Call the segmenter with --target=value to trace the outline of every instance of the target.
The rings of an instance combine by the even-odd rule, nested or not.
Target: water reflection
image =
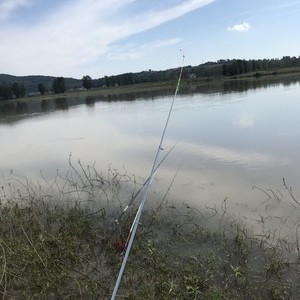
[[[0,122],[7,123],[15,122],[16,121],[22,117],[23,115],[30,114],[34,112],[34,109],[30,111],[30,108],[27,102],[9,102],[1,103],[0,101]]]
[[[55,101],[55,106],[56,110],[68,110],[69,106],[68,101],[66,98],[57,98],[53,101]]]
[[[96,101],[95,97],[89,96],[87,96],[85,100],[85,104],[90,107],[94,107]]]
[[[0,114],[3,115],[12,115],[23,114],[28,113],[29,108],[26,102],[12,102],[10,103],[6,103],[2,105],[0,105]]]
[[[42,100],[41,103],[41,110],[42,112],[46,112],[49,111],[49,102],[45,100]]]
[[[191,92],[198,93],[208,94],[221,93],[241,93],[253,90],[274,87],[282,85],[286,86],[290,86],[295,85],[300,83],[299,77],[278,78],[275,76],[272,78],[265,79],[263,78],[248,78],[241,80],[230,80],[217,84],[214,82],[210,82],[208,85],[195,87]]]
[[[71,107],[84,104],[92,108],[98,102],[103,102],[132,101],[140,99],[154,100],[159,97],[166,97],[174,94],[174,88],[166,88],[164,89],[132,92],[128,92],[121,94],[114,94],[82,97],[72,97],[64,98],[60,97],[53,99],[38,101],[40,100],[11,101],[0,102],[0,122],[6,122],[11,123],[26,118],[31,117],[37,114],[46,113],[57,110],[67,110]],[[275,75],[273,78],[263,79],[265,78],[253,78],[249,79],[221,81],[208,79],[205,85],[191,82],[180,89],[180,95],[211,94],[222,94],[243,93],[259,89],[274,87],[282,85],[289,88],[300,83],[300,79],[297,77],[277,78]]]
[[[269,153],[265,153],[254,151],[244,151],[213,145],[199,144],[185,143],[183,148],[179,147],[181,146],[176,147],[181,149],[182,156],[192,154],[203,159],[234,165],[241,165],[248,169],[260,169],[266,167],[271,167],[275,165],[282,166],[290,164],[290,160],[285,157],[280,157]]]
[[[181,165],[181,168],[169,194],[170,198],[178,202],[188,202],[193,205],[212,206],[222,202],[226,196],[231,203],[239,204],[233,210],[244,215],[251,214],[261,199],[251,192],[252,186],[277,189],[284,176],[294,189],[295,193],[299,192],[300,164],[299,153],[300,141],[297,129],[300,125],[299,80],[270,82],[260,79],[247,81],[234,81],[221,84],[210,82],[204,87],[193,83],[181,90],[173,112],[164,146],[167,151],[180,139],[171,155],[160,170],[154,188],[156,192],[164,191]],[[91,97],[61,98],[40,101],[8,102],[0,104],[0,128],[1,142],[0,161],[0,174],[7,174],[11,168],[19,174],[34,178],[39,177],[40,170],[55,177],[58,168],[62,173],[68,168],[67,163],[69,155],[91,165],[96,161],[96,167],[105,172],[110,163],[118,170],[127,169],[141,181],[147,177],[162,129],[173,95],[173,89],[163,91],[131,92],[121,95],[115,95]]]
[[[24,114],[28,113],[28,105],[24,102],[18,102],[16,106],[16,114]]]

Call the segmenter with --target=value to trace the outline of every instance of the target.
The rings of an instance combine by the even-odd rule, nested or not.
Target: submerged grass
[[[79,165],[75,168],[70,160],[70,168],[64,176],[58,173],[54,181],[50,183],[42,175],[40,184],[34,185],[24,178],[13,175],[4,179],[0,194],[0,293],[3,299],[110,299],[121,261],[120,248],[115,245],[116,231],[114,220],[125,204],[119,201],[121,190],[139,186],[134,177],[119,173],[111,168],[106,175],[98,173],[94,167]],[[280,244],[270,245],[265,237],[259,240],[243,223],[230,219],[226,207],[226,199],[219,211],[215,208],[210,208],[205,212],[184,204],[178,208],[167,200],[167,193],[157,205],[145,211],[125,272],[117,299],[209,299],[213,300],[230,299],[298,299],[300,290],[299,282],[299,258],[286,260],[283,256]],[[135,211],[132,206],[121,222],[121,237],[125,239]],[[217,230],[212,230],[208,224],[213,219],[218,223]]]

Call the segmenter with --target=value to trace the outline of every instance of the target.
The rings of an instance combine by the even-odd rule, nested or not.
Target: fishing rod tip
[[[180,53],[181,51],[183,55],[183,60],[185,57],[184,49],[180,49]]]

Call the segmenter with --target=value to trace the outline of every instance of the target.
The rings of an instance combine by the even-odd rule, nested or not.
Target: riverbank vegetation
[[[38,183],[32,183],[29,179],[12,174],[8,177],[2,179],[0,194],[0,292],[3,299],[110,299],[121,261],[122,245],[127,236],[137,204],[130,207],[122,219],[118,229],[115,225],[115,220],[128,202],[123,200],[125,194],[130,201],[130,195],[141,186],[133,176],[111,169],[105,174],[99,173],[94,166],[83,166],[79,161],[78,168],[70,162],[70,168],[64,176],[58,172],[55,180],[49,181],[42,174]],[[232,218],[225,199],[220,207],[207,207],[204,211],[187,205],[188,199],[184,199],[182,204],[172,202],[168,197],[168,191],[173,183],[158,200],[152,195],[151,206],[146,209],[128,262],[119,293],[118,299],[277,299],[297,299],[300,291],[299,239],[298,234],[300,223],[294,226],[297,238],[293,243],[285,242],[284,238],[276,239],[274,230],[259,236],[247,228],[243,221]],[[262,205],[266,211],[275,208],[279,200],[290,202],[298,212],[300,206],[291,189],[284,183],[284,188],[289,198],[284,200],[279,194],[266,190],[259,190],[266,195],[266,201]]]

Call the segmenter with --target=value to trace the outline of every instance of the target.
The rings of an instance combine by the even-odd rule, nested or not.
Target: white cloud
[[[96,72],[97,66],[107,55],[112,46],[122,39],[158,26],[164,23],[182,16],[217,0],[181,0],[178,5],[158,8],[154,1],[151,9],[133,13],[137,0],[75,0],[65,2],[53,13],[47,16],[38,24],[19,27],[15,25],[6,24],[5,28],[0,27],[0,37],[1,43],[0,56],[6,58],[0,62],[0,69],[6,73],[19,74],[39,74],[73,76],[81,76],[92,70]],[[143,46],[138,46],[138,51],[134,52],[131,48],[131,58],[142,57]],[[8,0],[14,2],[15,6],[28,4],[30,0]],[[156,47],[154,42],[151,47]]]
[[[146,56],[157,49],[166,47],[178,44],[183,40],[179,38],[172,38],[174,39],[160,40],[153,42],[140,45],[135,45],[137,44],[132,45],[120,46],[111,47],[110,51],[108,52],[107,57],[112,60],[137,60],[141,58]]]
[[[180,17],[192,11],[216,1],[217,0],[187,0],[189,1],[184,1],[180,4],[176,6],[166,9],[159,11],[155,11],[148,13],[147,14],[145,19],[145,16],[141,16],[136,19],[137,23],[141,26],[139,30],[145,30],[159,25],[166,22]]]
[[[29,4],[33,1],[29,0],[1,0],[0,5],[0,19],[4,19],[8,17],[12,12],[21,7],[31,5]]]
[[[233,31],[242,32],[249,31],[251,27],[251,26],[248,22],[244,22],[240,24],[236,24],[230,27],[227,27],[228,32],[229,31]]]

